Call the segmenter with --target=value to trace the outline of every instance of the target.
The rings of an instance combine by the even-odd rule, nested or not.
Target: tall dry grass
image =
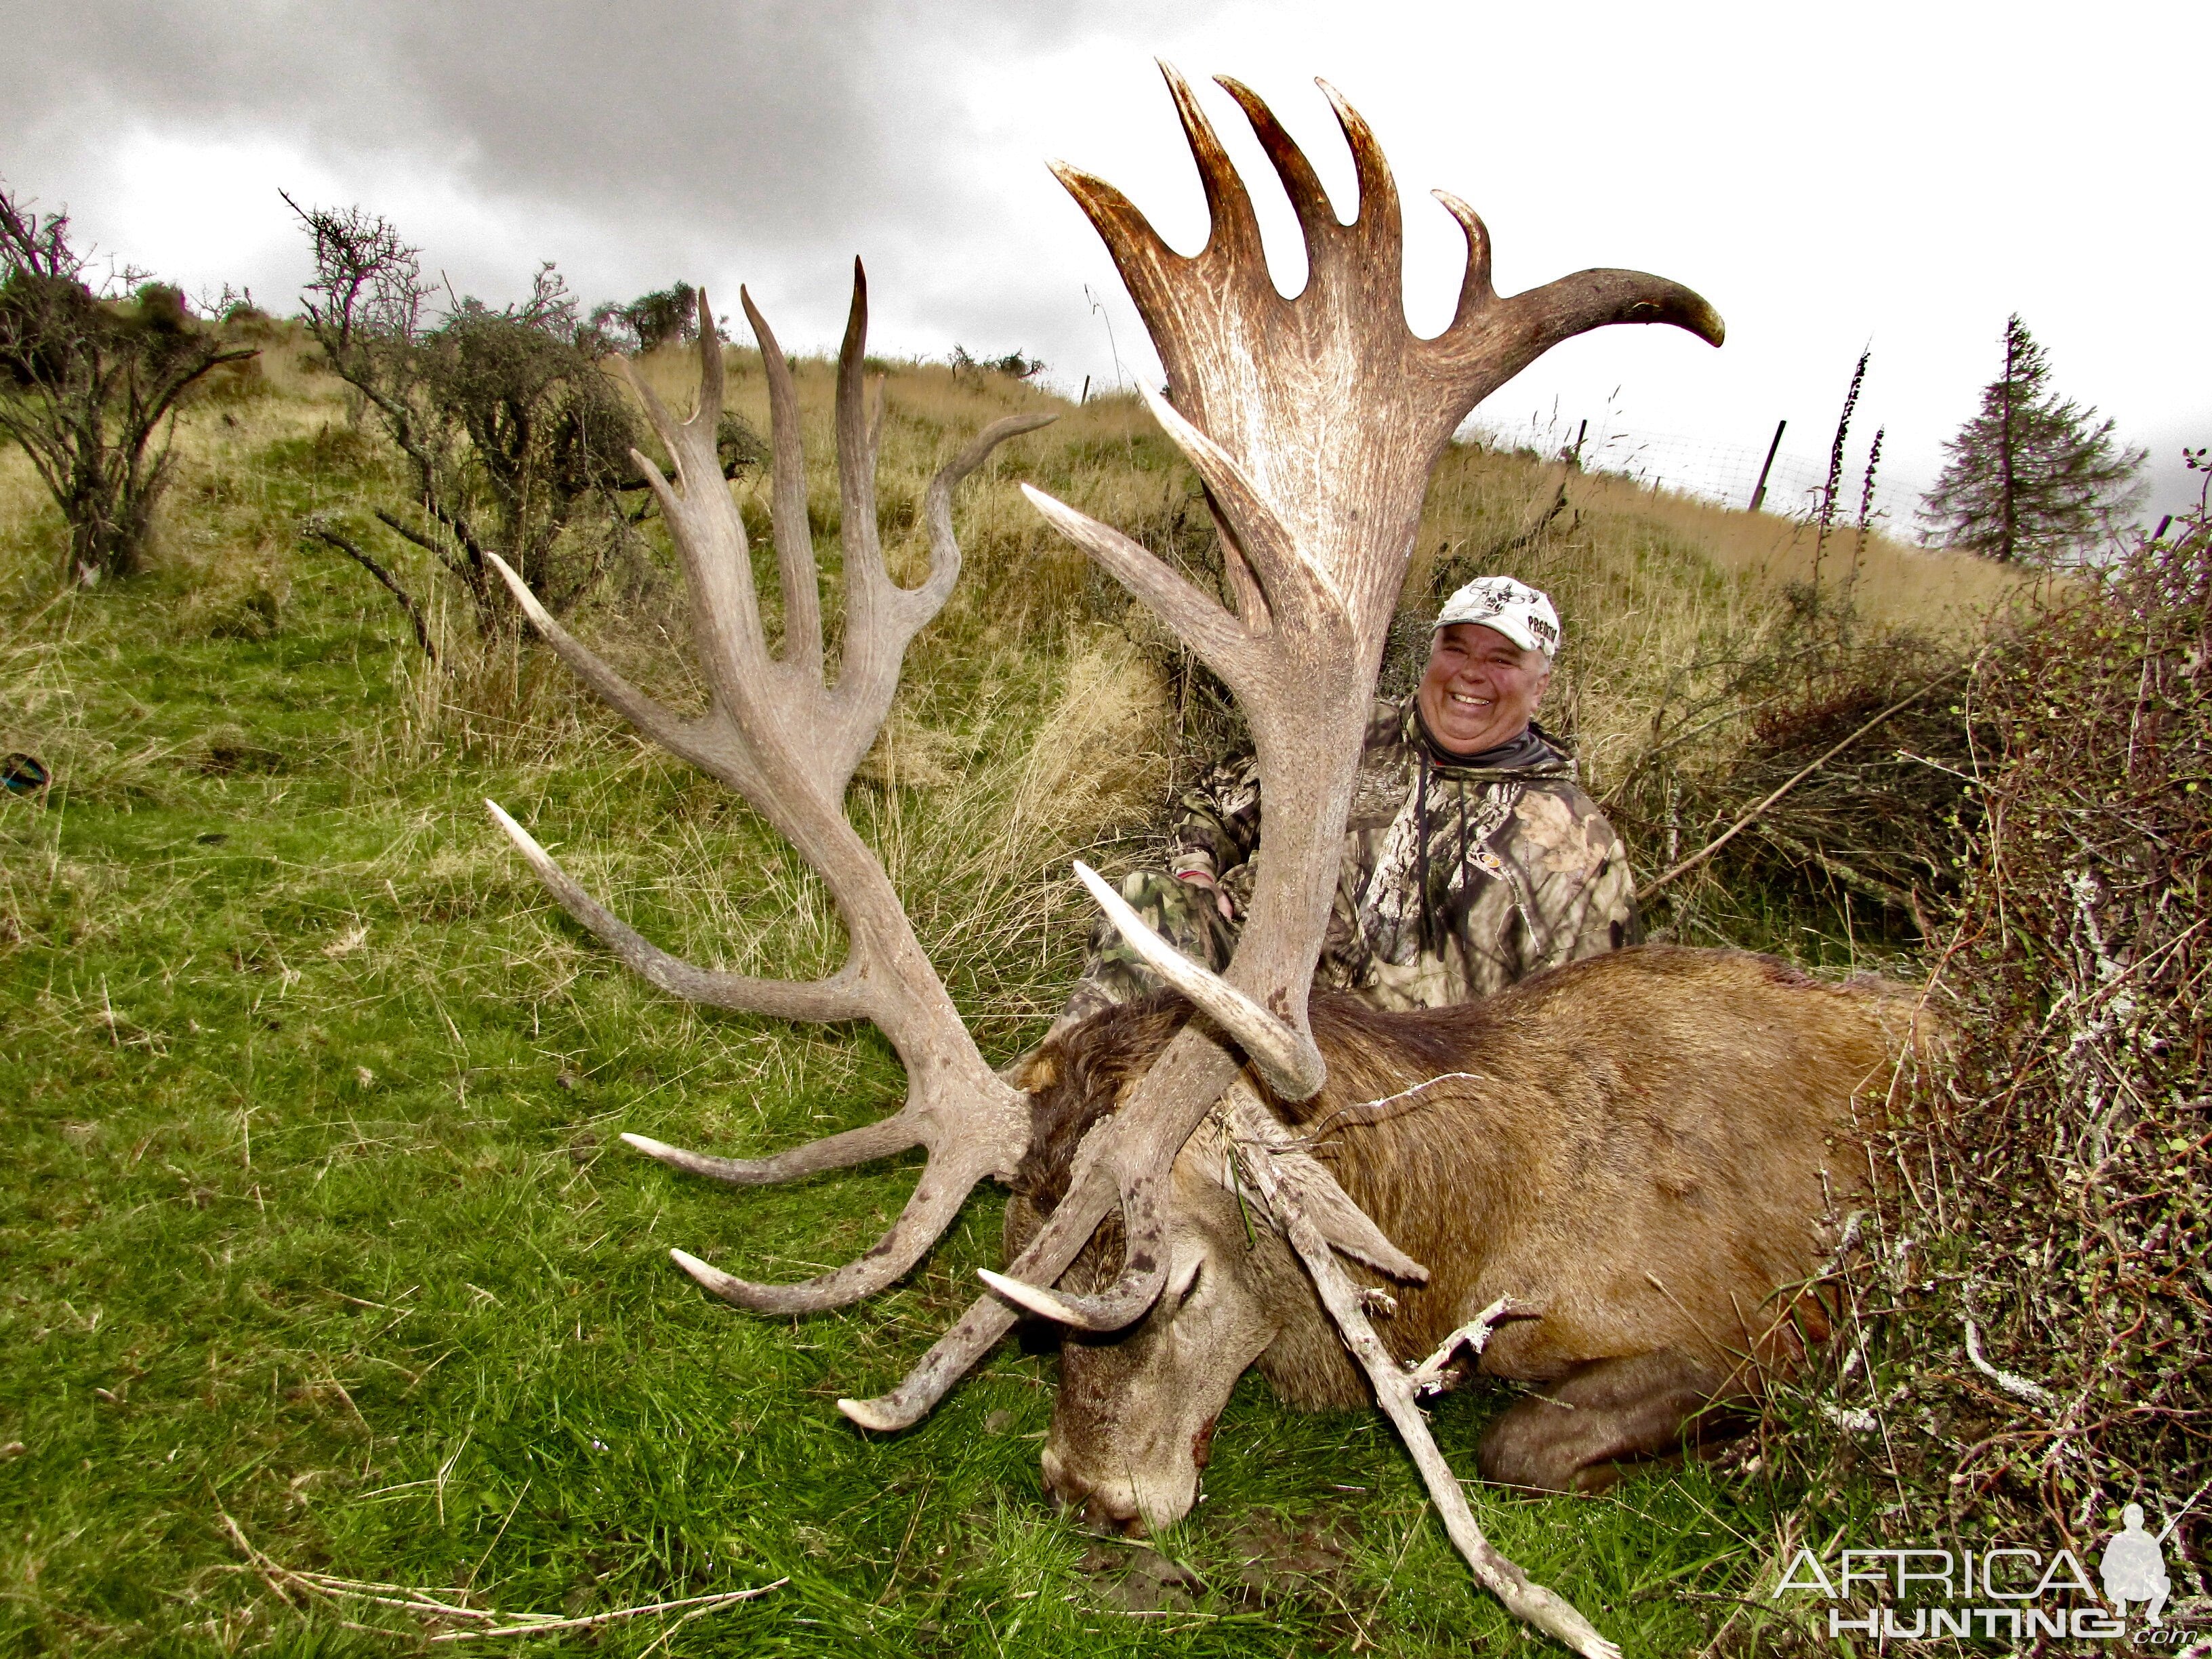
[[[1856,528],[1847,526],[1832,530],[1821,570],[1823,586],[1851,603],[1869,623],[1956,630],[1977,630],[1984,618],[2011,603],[2034,578],[1965,552],[1916,546],[1874,531],[1862,539]],[[1660,523],[1696,543],[1717,567],[1747,575],[1765,590],[1808,583],[1812,578],[1815,526],[1769,512],[1751,514],[1721,507],[1698,498],[1663,490],[1656,494],[1625,479],[1601,474],[1588,477],[1592,504]]]

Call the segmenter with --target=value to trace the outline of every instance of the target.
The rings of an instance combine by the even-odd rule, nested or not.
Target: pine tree
[[[1923,500],[1921,517],[1931,539],[2005,562],[2055,566],[2087,556],[2142,496],[2139,474],[2146,453],[2116,441],[2113,421],[2061,397],[2051,388],[2048,357],[2015,313],[2004,328],[2004,371],[1983,392],[1980,409],[1945,446],[1949,459],[1936,486]]]

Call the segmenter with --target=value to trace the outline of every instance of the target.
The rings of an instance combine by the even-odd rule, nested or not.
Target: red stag
[[[1064,167],[1058,174],[1103,236],[1158,345],[1172,392],[1147,401],[1205,481],[1223,543],[1230,604],[1200,591],[1121,534],[1032,489],[1037,508],[1158,613],[1233,690],[1255,736],[1267,807],[1248,919],[1227,973],[1213,976],[1118,917],[1188,1004],[1119,1011],[1039,1054],[1023,1092],[993,1074],[918,946],[885,873],[842,813],[845,787],[886,713],[906,643],[943,604],[958,571],[950,494],[994,446],[1043,418],[1000,422],[936,477],[926,499],[933,561],[921,587],[890,583],[876,539],[873,424],[862,380],[865,291],[858,278],[836,384],[848,629],[840,676],[827,684],[792,376],[748,297],[772,395],[775,531],[787,624],[780,654],[766,643],[741,521],[715,464],[721,351],[702,295],[700,402],[682,422],[640,391],[676,466],[673,483],[642,461],[684,561],[711,708],[685,721],[635,690],[559,627],[507,572],[519,601],[566,663],[642,731],[738,792],[809,858],[838,904],[851,945],[842,969],[808,984],[708,972],[656,949],[589,897],[503,812],[492,811],[566,908],[656,985],[703,1003],[810,1020],[872,1019],[895,1043],[910,1079],[904,1109],[882,1121],[766,1158],[732,1160],[624,1137],[675,1168],[737,1184],[775,1182],[926,1146],[930,1159],[896,1224],[859,1260],[800,1285],[752,1284],[678,1250],[685,1271],[739,1307],[781,1315],[839,1306],[884,1287],[915,1265],[985,1176],[1014,1183],[1009,1267],[890,1395],[839,1406],[872,1430],[913,1424],[1029,1309],[1071,1328],[1047,1474],[1061,1496],[1125,1524],[1170,1520],[1188,1508],[1213,1418],[1237,1372],[1256,1358],[1294,1401],[1347,1404],[1359,1395],[1347,1347],[1410,1444],[1457,1545],[1509,1607],[1583,1654],[1617,1652],[1577,1612],[1488,1548],[1413,1402],[1416,1382],[1398,1364],[1447,1331],[1514,1315],[1482,1353],[1482,1370],[1542,1382],[1578,1412],[1579,1435],[1545,1428],[1540,1406],[1508,1413],[1482,1453],[1493,1474],[1540,1486],[1597,1479],[1613,1459],[1663,1445],[1730,1376],[1729,1354],[1773,1344],[1764,1299],[1814,1262],[1821,1170],[1844,1178],[1826,1138],[1846,1130],[1852,1091],[1896,1046],[1881,994],[1820,988],[1761,960],[1718,952],[1636,951],[1563,970],[1479,1007],[1387,1017],[1310,996],[1370,695],[1433,464],[1473,405],[1556,343],[1608,322],[1668,322],[1718,343],[1720,319],[1690,289],[1639,272],[1591,270],[1511,297],[1494,292],[1486,229],[1464,203],[1439,196],[1467,235],[1468,264],[1451,326],[1423,340],[1403,320],[1399,198],[1371,131],[1331,91],[1358,178],[1358,217],[1340,222],[1307,160],[1255,94],[1228,80],[1304,226],[1310,276],[1295,300],[1273,286],[1247,192],[1188,85],[1167,72],[1213,221],[1205,249],[1179,257],[1111,185]],[[1336,1250],[1407,1285],[1380,1335]],[[1248,1181],[1269,1228],[1247,1249],[1224,1182]]]

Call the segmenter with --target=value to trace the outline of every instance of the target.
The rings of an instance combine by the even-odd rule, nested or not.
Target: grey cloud
[[[547,221],[544,242],[489,234],[462,247],[446,231],[426,252],[465,286],[519,286],[538,258],[556,258],[592,299],[687,277],[714,281],[724,308],[734,313],[733,277],[751,282],[786,337],[802,348],[834,337],[842,319],[845,263],[859,250],[879,272],[878,314],[916,350],[950,345],[1073,349],[1068,317],[1081,317],[1079,279],[1068,280],[1072,228],[1008,224],[1006,179],[961,100],[962,85],[1103,31],[1123,39],[1176,12],[1164,0],[1088,7],[832,0],[777,6],[679,0],[619,9],[570,0],[520,6],[505,0],[359,0],[351,4],[183,0],[165,6],[32,0],[19,24],[0,130],[15,187],[52,200],[57,192],[31,173],[45,160],[89,157],[122,125],[234,137],[276,136],[327,161],[349,179],[418,173],[451,178],[504,225]],[[428,238],[371,185],[355,185],[362,204],[402,218],[402,229]],[[1067,305],[1039,291],[1039,255],[1057,277]],[[278,293],[298,278],[260,270],[243,275]]]
[[[256,17],[228,5],[126,6],[111,1],[86,9],[40,8],[30,21],[31,60],[47,71],[19,91],[54,117],[95,100],[144,119],[289,132],[331,151],[376,150],[440,157],[487,191],[629,211],[687,210],[788,236],[818,221],[876,216],[908,198],[931,169],[933,145],[900,141],[902,111],[882,86],[889,8],[878,0],[834,0],[782,11],[684,1],[642,14],[569,0],[525,8],[484,0],[428,6],[405,3],[278,7]]]
[[[192,0],[157,7],[108,0],[78,6],[35,0],[15,25],[15,70],[0,130],[66,124],[91,137],[74,115],[88,104],[179,124],[289,131],[340,152],[367,149],[442,156],[489,191],[637,209],[699,210],[788,234],[825,222],[945,210],[939,195],[961,179],[958,159],[975,135],[932,74],[933,64],[1018,60],[1080,35],[1092,14],[1126,33],[1168,5],[1008,7],[973,0],[919,8],[890,0],[817,0],[787,6],[679,0],[617,9],[590,0],[455,0],[250,5]]]

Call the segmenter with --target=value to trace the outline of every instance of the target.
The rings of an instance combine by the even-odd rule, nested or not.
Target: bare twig
[[[2027,1378],[1992,1365],[1983,1355],[1975,1323],[1970,1316],[1963,1319],[1966,1357],[1975,1369],[1995,1382],[2005,1393],[2047,1410],[2057,1409],[2059,1402],[2048,1389]]]
[[[382,563],[335,527],[330,521],[319,516],[308,519],[301,527],[302,536],[335,548],[361,565],[392,594],[410,623],[421,649],[434,665],[440,664],[438,653],[419,605]]]
[[[251,1543],[232,1516],[218,1510],[222,1524],[252,1569],[280,1598],[294,1607],[292,1589],[334,1601],[362,1601],[398,1608],[431,1619],[472,1621],[474,1628],[436,1631],[427,1638],[434,1644],[594,1628],[641,1616],[682,1611],[689,1620],[727,1605],[758,1598],[789,1582],[787,1577],[747,1589],[714,1593],[572,1617],[468,1607],[438,1597],[466,1595],[466,1590],[428,1591],[381,1582],[354,1580],[324,1573],[287,1568]]]
[[[1414,1098],[1437,1085],[1451,1080],[1482,1081],[1477,1073],[1454,1072],[1435,1076],[1385,1097],[1342,1106],[1305,1131],[1300,1138],[1308,1146],[1319,1141],[1339,1120],[1345,1120],[1346,1127],[1370,1127],[1401,1115],[1419,1103]]]
[[[1407,1377],[1417,1395],[1425,1395],[1443,1392],[1449,1383],[1447,1369],[1462,1346],[1468,1350],[1471,1358],[1479,1358],[1495,1325],[1503,1320],[1525,1314],[1509,1297],[1499,1297],[1468,1322],[1453,1330],[1428,1358],[1407,1369]]]

